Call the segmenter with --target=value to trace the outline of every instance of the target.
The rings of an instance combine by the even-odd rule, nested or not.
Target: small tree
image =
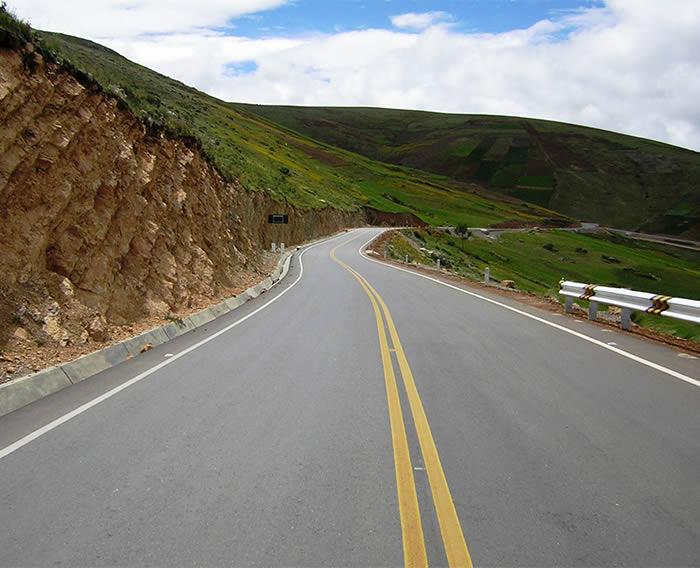
[[[465,223],[458,223],[456,227],[456,231],[459,236],[463,238],[469,233],[468,225]]]

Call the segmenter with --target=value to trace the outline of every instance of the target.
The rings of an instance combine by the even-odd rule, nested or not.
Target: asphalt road
[[[222,319],[0,419],[0,459],[0,566],[380,566],[460,564],[483,566],[700,566],[700,387],[671,374],[700,379],[700,361],[680,358],[674,350],[584,322],[518,307],[542,321],[494,303],[364,258],[357,251],[378,229],[362,229],[334,238],[296,256],[284,283]],[[550,325],[549,321],[655,364],[656,368]]]

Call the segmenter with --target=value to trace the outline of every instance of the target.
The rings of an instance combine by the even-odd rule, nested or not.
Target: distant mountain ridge
[[[237,108],[243,108],[312,138],[364,155],[372,159],[440,174],[462,182],[477,183],[487,188],[534,203],[572,217],[616,227],[700,238],[700,153],[649,140],[586,127],[534,119],[484,115],[467,115],[370,108],[270,106],[237,104]]]
[[[630,230],[700,238],[700,153],[648,140],[580,126],[526,118],[366,108],[267,106],[224,102],[135,63],[94,42],[61,34],[39,32],[42,48],[122,102],[156,132],[163,130],[192,139],[227,180],[238,179],[247,189],[260,190],[297,207],[321,208],[330,206],[351,212],[364,207],[382,212],[414,215],[431,225],[557,225],[577,219]]]

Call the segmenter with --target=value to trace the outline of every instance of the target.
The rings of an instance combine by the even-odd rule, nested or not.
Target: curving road
[[[97,376],[0,418],[0,503],[0,566],[335,566],[464,565],[493,566],[700,566],[700,361],[681,358],[674,350],[571,318],[544,313],[495,296],[474,295],[366,258],[357,249],[381,230],[360,228],[295,254],[290,275],[277,288],[212,323]]]

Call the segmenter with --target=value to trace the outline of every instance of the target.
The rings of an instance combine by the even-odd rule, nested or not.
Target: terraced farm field
[[[237,105],[315,139],[365,155],[373,159],[440,174],[462,182],[479,184],[497,192],[522,199],[573,217],[615,227],[700,238],[700,153],[648,140],[580,126],[526,118],[448,114],[414,111],[361,108],[331,108]]]
[[[354,209],[366,206],[380,211],[412,213],[429,225],[458,225],[527,224],[550,221],[561,223],[573,218],[628,229],[700,238],[700,154],[661,143],[573,125],[512,117],[465,115],[382,109],[262,106],[226,103],[129,61],[113,51],[89,41],[58,34],[40,33],[45,49],[114,96],[154,127],[193,138],[226,178],[237,178],[250,190],[262,190],[300,207]]]

